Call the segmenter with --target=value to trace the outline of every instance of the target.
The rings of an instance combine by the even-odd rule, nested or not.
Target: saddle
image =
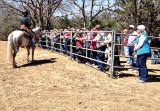
[[[32,39],[32,37],[30,33],[24,29],[18,29],[24,33],[24,37],[29,38],[27,39]]]
[[[28,39],[29,39],[29,43],[27,47],[31,47],[32,36],[31,33],[30,34],[27,30],[23,29],[18,29],[24,33],[24,37]]]

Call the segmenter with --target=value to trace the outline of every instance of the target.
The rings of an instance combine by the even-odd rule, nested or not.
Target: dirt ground
[[[135,79],[138,74],[131,73],[126,71],[120,72],[120,77],[117,79],[113,79],[109,78],[106,74],[83,64],[80,64],[75,61],[68,60],[65,56],[60,55],[60,54],[38,48],[36,48],[35,54],[35,58],[36,62],[34,64],[26,62],[27,56],[27,52],[25,48],[22,48],[21,47],[16,59],[19,68],[12,68],[11,64],[6,62],[6,52],[7,42],[0,41],[0,111],[135,111],[133,110],[142,111],[160,111],[160,71],[156,70],[149,71],[149,79],[147,83],[138,83]],[[151,65],[149,60],[148,63],[148,68],[160,69],[160,64],[156,65]]]

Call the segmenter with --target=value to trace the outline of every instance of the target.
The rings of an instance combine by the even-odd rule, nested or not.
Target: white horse
[[[13,68],[16,68],[17,66],[15,60],[16,54],[18,53],[19,49],[20,46],[27,47],[28,54],[27,59],[28,63],[29,61],[30,49],[32,46],[32,63],[34,60],[34,54],[35,46],[30,44],[30,41],[32,41],[28,38],[26,38],[25,32],[20,30],[15,30],[17,31],[13,31],[8,37],[8,41],[7,54],[9,62],[12,62]],[[33,31],[36,35],[40,35],[41,33],[41,28],[39,27],[35,28],[34,27]]]

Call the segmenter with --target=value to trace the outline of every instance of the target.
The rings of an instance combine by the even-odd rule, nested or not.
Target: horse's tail
[[[12,62],[13,58],[13,33],[11,33],[8,37],[8,41],[7,54],[7,58],[8,62]]]

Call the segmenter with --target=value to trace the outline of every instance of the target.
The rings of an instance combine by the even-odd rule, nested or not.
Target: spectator
[[[111,35],[112,34],[108,32],[110,30],[108,29],[104,30],[106,31],[108,31],[104,33],[106,33],[106,38],[105,42],[107,45],[106,51],[104,51],[108,53],[108,57],[107,64],[110,64],[111,66],[111,47],[112,37],[115,37]],[[116,55],[120,55],[121,47],[117,45],[115,45],[115,49],[114,54]],[[114,66],[120,66],[120,62],[119,57],[114,57]],[[115,44],[121,44],[121,40],[120,35],[117,34],[115,38]],[[113,77],[117,77],[118,72],[118,68],[115,68],[113,72]],[[110,76],[109,74],[108,76]]]
[[[107,58],[107,64],[111,64],[111,47],[112,37],[111,33],[107,32],[109,31],[108,27],[105,31],[108,31],[104,33],[106,34],[105,42],[107,45],[107,47],[105,51],[106,52],[105,57],[106,60]]]
[[[83,63],[83,57],[80,57],[83,56],[83,51],[82,46],[83,48],[83,42],[82,37],[83,39],[83,34],[81,32],[76,34],[78,35],[77,40],[76,46],[77,44],[77,49],[76,50],[78,55],[81,55],[76,57],[78,58],[78,61],[79,63]]]
[[[45,29],[42,33],[42,38],[40,40],[40,47],[44,49],[45,49],[46,43],[46,31]]]
[[[105,39],[105,33],[102,33],[98,32],[96,38],[95,36],[94,41],[98,42],[96,43],[97,49],[99,51],[103,51],[104,52],[106,50]],[[97,62],[100,69],[99,70],[103,72],[105,72],[106,68],[106,65],[102,63],[99,63],[102,62],[104,62],[104,53],[101,52],[97,52],[97,60],[99,61],[101,62],[98,62]],[[101,25],[97,25],[96,27],[96,31],[100,31],[101,27]]]
[[[55,32],[54,45],[54,51],[57,52],[58,52],[59,47],[58,46],[58,40],[60,36],[60,35],[57,29],[55,29],[55,31],[53,32]]]
[[[65,54],[65,46],[64,48],[65,40],[65,35],[64,37],[65,33],[62,28],[61,30],[60,28],[60,33],[61,31],[60,35],[60,39],[61,51],[60,50],[61,54],[60,52],[61,55]]]
[[[120,55],[121,51],[121,46],[119,45],[115,45],[115,50],[114,54],[116,55]],[[120,34],[116,34],[115,40],[115,44],[121,44],[121,39]],[[120,57],[115,57],[115,61],[114,59],[115,63],[114,62],[115,66],[120,66]],[[119,33],[120,33],[120,31],[116,31]]]
[[[144,25],[140,25],[137,27],[137,31],[139,35],[136,40],[136,42],[133,55],[137,54],[138,58],[139,75],[139,78],[135,78],[140,81],[139,82],[139,83],[143,83],[146,82],[147,78],[148,72],[146,64],[147,59],[148,55],[150,52],[149,46],[148,43],[148,38],[146,33],[145,32],[145,27]]]
[[[129,48],[129,54],[131,57],[134,51],[134,47],[133,46],[135,45],[135,41],[137,37],[136,35],[138,35],[136,31],[134,31],[134,25],[130,25],[129,28],[129,34],[130,34],[132,35],[129,35],[128,40],[128,45],[131,45],[127,48]],[[138,62],[135,63],[134,60],[134,58],[131,58],[132,62],[132,68],[137,68],[137,66]],[[129,69],[129,71],[131,71],[135,73],[139,72],[138,71],[138,70]]]
[[[94,40],[95,36],[96,38],[97,33],[96,32],[92,32],[94,33],[90,35],[90,41],[91,39],[90,45],[90,49],[93,49],[90,53],[90,57],[93,59],[94,59],[92,62],[91,60],[92,67],[97,68],[98,68],[97,64],[98,65],[96,61],[93,61],[96,60],[97,52],[93,51],[93,50],[97,50],[96,44],[97,43],[91,40]],[[94,31],[94,30],[93,29],[93,31]]]
[[[125,56],[129,56],[129,47],[125,45],[128,45],[128,41],[129,35],[125,35],[124,42],[124,52]],[[131,62],[130,58],[126,58],[126,62],[127,62],[126,66],[131,66]],[[124,34],[128,34],[129,32],[129,30],[128,29],[124,29],[123,33],[124,31]]]
[[[54,30],[50,30],[50,34],[51,46],[51,50],[54,51],[54,37],[55,35]]]
[[[72,53],[76,53],[76,39],[78,36],[76,32],[75,34],[75,30],[72,34],[73,34],[72,43],[72,47],[73,45],[72,49]],[[74,54],[72,54],[72,60],[76,60],[77,56]]]
[[[151,60],[151,64],[158,64],[158,54],[159,50],[157,49],[151,49],[151,58],[153,59],[157,59],[155,60]],[[150,47],[154,47],[159,48],[160,46],[160,40],[158,38],[154,38],[151,40]]]
[[[60,31],[56,30],[53,32],[55,32],[54,43],[54,50],[57,52],[61,51],[60,52],[60,54],[64,55],[62,54],[64,54],[62,50],[65,50],[64,49],[64,45],[59,46],[61,45],[57,43],[63,43],[63,40],[61,38],[63,35],[63,29],[58,30]],[[60,48],[61,50],[57,50]],[[62,46],[63,46],[63,47],[62,48]]]
[[[65,54],[67,55],[67,59],[68,59],[70,52],[70,48],[69,44],[70,46],[70,41],[71,33],[70,32],[66,32],[65,37]]]
[[[50,49],[51,45],[51,37],[49,31],[47,31],[46,36],[46,49],[50,50],[51,48]]]
[[[88,42],[89,38],[90,40],[91,32],[84,32],[84,39],[88,41],[85,41],[84,44],[84,48],[89,48],[88,49],[90,48],[90,42]],[[84,49],[84,55],[85,57],[87,53],[87,57],[90,57],[90,50],[86,50]],[[85,64],[88,65],[90,64],[90,60],[89,59],[85,59]],[[87,27],[86,30],[83,31],[91,31],[90,27]]]
[[[57,31],[56,30],[52,30],[54,31],[50,31],[52,32],[50,38],[51,36],[51,42],[52,40],[51,44],[52,42],[52,49],[55,53],[57,51],[56,47],[57,49],[57,42],[56,44],[57,40],[57,36],[56,38],[57,34]]]

